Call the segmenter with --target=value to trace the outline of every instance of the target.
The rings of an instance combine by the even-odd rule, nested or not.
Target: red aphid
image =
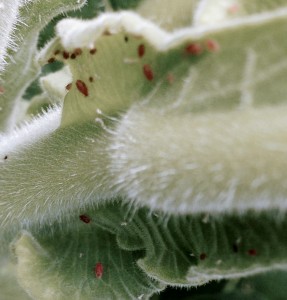
[[[203,50],[201,45],[198,43],[190,43],[192,44],[188,44],[185,49],[186,53],[192,55],[196,56],[201,54]]]
[[[85,215],[80,215],[79,217],[81,221],[87,224],[91,222],[91,218],[89,216]]]
[[[140,44],[138,47],[138,55],[140,58],[144,56],[145,52],[145,45],[144,44]]]
[[[146,64],[143,67],[143,72],[147,80],[152,81],[154,78],[154,74],[152,69],[150,65]]]
[[[86,85],[83,81],[79,80],[77,80],[76,83],[77,88],[83,95],[87,97],[89,94],[88,89]]]
[[[98,262],[95,266],[94,270],[96,278],[99,278],[100,279],[103,275],[104,268],[102,263]]]
[[[48,61],[49,64],[55,62],[55,58],[53,57],[51,57]]]
[[[212,52],[216,52],[220,50],[220,46],[219,45],[215,40],[210,39],[206,41],[206,46],[208,51]]]
[[[3,94],[5,91],[4,87],[0,86],[0,94]]]
[[[257,250],[255,249],[249,249],[248,252],[249,255],[252,256],[256,256],[257,254]]]

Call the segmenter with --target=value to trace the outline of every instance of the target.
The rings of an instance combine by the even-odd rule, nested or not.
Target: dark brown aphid
[[[87,224],[91,222],[91,220],[89,216],[85,215],[80,215],[79,217],[81,221]]]
[[[53,57],[51,57],[48,61],[49,64],[55,62],[55,58]]]
[[[62,54],[64,59],[68,59],[70,56],[69,52],[65,51],[63,51]]]
[[[67,84],[65,88],[67,89],[65,90],[70,90],[72,86],[72,83],[68,83],[70,84]]]
[[[249,255],[252,256],[256,256],[257,254],[257,250],[255,249],[249,249],[248,252]]]
[[[80,48],[76,48],[73,53],[77,56],[78,56],[82,54],[82,49]]]
[[[205,253],[201,253],[199,258],[201,259],[199,260],[205,260],[207,258],[207,254]]]
[[[238,253],[239,251],[239,247],[237,243],[234,243],[232,246],[232,248],[234,253]]]
[[[88,89],[86,85],[83,81],[79,80],[77,80],[76,83],[77,88],[83,95],[87,97],[89,94]]]
[[[91,49],[90,49],[89,53],[93,55],[97,52],[97,49],[95,48]]]
[[[5,155],[4,158],[4,160],[7,160],[8,159],[8,155]]]
[[[144,44],[140,44],[138,47],[138,55],[141,59],[145,54],[145,45]]]
[[[60,54],[60,50],[55,50],[54,55],[56,55]]]
[[[91,75],[89,78],[90,83],[91,82],[95,81],[94,80],[94,79]]]
[[[124,39],[125,42],[128,42],[129,40],[128,36],[125,36]]]

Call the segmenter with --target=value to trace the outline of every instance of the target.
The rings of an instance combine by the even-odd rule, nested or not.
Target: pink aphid
[[[83,95],[87,97],[89,94],[88,89],[86,85],[83,81],[79,80],[77,80],[76,83],[77,88]]]
[[[213,52],[218,52],[220,50],[220,46],[219,46],[218,42],[212,39],[208,39],[206,42],[206,47],[208,51]]]
[[[85,215],[80,215],[79,217],[81,221],[87,224],[91,222],[91,218],[89,216]]]
[[[167,80],[169,84],[173,84],[175,79],[174,78],[173,74],[169,73],[167,76]]]
[[[143,72],[147,80],[152,81],[154,78],[154,74],[152,69],[150,65],[146,64],[143,67]]]
[[[201,54],[203,50],[201,45],[198,43],[192,43],[188,44],[185,48],[186,53],[192,55],[196,56]]]
[[[144,44],[140,44],[138,47],[138,55],[141,59],[145,54],[145,45]]]
[[[239,5],[238,4],[235,4],[231,5],[229,8],[228,6],[227,12],[230,14],[236,14],[239,10]]]
[[[94,271],[96,278],[100,279],[103,275],[104,269],[103,264],[99,262],[95,265]]]

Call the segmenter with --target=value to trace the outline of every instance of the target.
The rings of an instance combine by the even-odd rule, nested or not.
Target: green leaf
[[[259,275],[241,279],[236,281],[230,281],[226,286],[222,294],[223,295],[218,295],[216,299],[243,299],[243,300],[247,299],[270,300],[268,299],[277,300],[281,300],[285,298],[286,294],[286,285],[287,273],[283,271],[274,271],[272,272],[264,273]]]
[[[109,1],[111,5],[114,10],[127,9],[135,8],[142,0],[111,0]]]
[[[114,235],[97,228],[93,222],[88,224],[83,222],[77,217],[69,226],[63,229],[64,224],[53,224],[42,228],[33,236],[25,231],[15,245],[15,251],[17,258],[17,273],[20,284],[36,299],[103,299],[149,299],[150,295],[161,290],[163,286],[150,279],[134,264],[141,253],[123,251],[118,248]],[[102,269],[95,269],[99,262]]]

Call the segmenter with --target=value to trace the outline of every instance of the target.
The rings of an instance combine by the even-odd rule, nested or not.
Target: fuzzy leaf
[[[200,30],[194,29],[169,34],[132,13],[106,14],[93,21],[86,22],[71,20],[62,21],[57,28],[62,41],[56,39],[41,56],[43,62],[56,51],[70,54],[81,48],[81,54],[61,59],[70,66],[74,77],[73,85],[65,100],[63,109],[62,126],[89,120],[97,120],[104,126],[104,115],[118,115],[134,105],[118,124],[109,148],[111,159],[110,173],[114,177],[113,184],[122,197],[134,200],[139,204],[171,212],[200,212],[244,210],[251,209],[286,208],[285,152],[286,118],[286,99],[287,87],[285,83],[286,63],[286,11],[282,9],[273,14],[247,17],[236,23],[227,23],[216,28],[210,27]],[[138,25],[130,28],[131,22]],[[91,75],[94,81],[88,82]]]
[[[5,256],[1,255],[0,264],[0,292],[1,290],[0,299],[3,300],[27,300],[31,299],[26,293],[19,285],[17,281],[15,276],[16,272],[15,271],[15,267]]]
[[[230,20],[244,17],[250,15],[265,13],[266,14],[271,14],[275,11],[280,12],[281,9],[287,9],[287,0],[259,0],[255,1],[243,0],[203,0],[198,2],[199,4],[195,12],[194,19],[194,25],[198,26],[203,25],[216,25],[220,22],[224,22]]]
[[[63,102],[65,96],[69,88],[69,84],[71,83],[72,79],[72,77],[70,71],[68,67],[64,67],[58,71],[47,75],[40,78],[40,84],[42,89],[51,100],[51,103],[59,103]]]
[[[15,245],[15,251],[17,258],[17,272],[19,282],[30,294],[33,298],[41,300],[46,299],[101,299],[149,299],[150,295],[161,290],[163,286],[148,278],[134,263],[139,256],[141,252],[129,252],[118,249],[114,235],[101,230],[92,223],[88,224],[77,218],[74,225],[67,230],[62,230],[61,225],[56,224],[44,227],[34,237],[25,231]]]
[[[2,71],[4,67],[5,63],[5,57],[7,54],[7,48],[13,46],[13,42],[11,40],[11,32],[13,31],[15,24],[17,21],[18,12],[22,1],[20,0],[15,0],[7,1],[1,0],[0,3],[0,11],[1,15],[0,22],[0,71]]]
[[[58,14],[69,10],[78,8],[85,3],[85,0],[66,0],[62,1],[58,0],[49,1],[33,0],[31,1],[26,1],[19,11],[19,20],[26,25],[24,27],[20,22],[16,26],[16,28],[13,32],[13,41],[19,45],[13,47],[9,54],[9,59],[7,59],[7,65],[0,78],[1,91],[0,104],[0,130],[4,130],[13,126],[17,117],[17,104],[22,98],[24,91],[35,78],[39,71],[39,66],[35,63],[34,58],[37,51],[36,48],[39,32],[52,18]]]

